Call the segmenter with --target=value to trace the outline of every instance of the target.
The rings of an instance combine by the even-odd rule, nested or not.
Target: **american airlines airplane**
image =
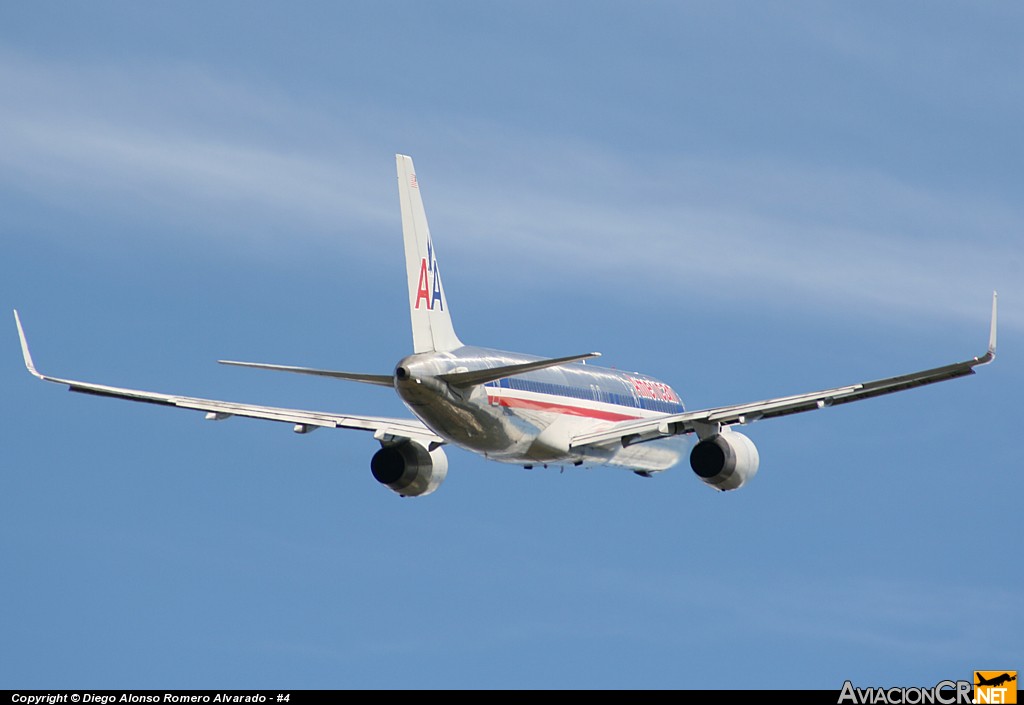
[[[369,462],[374,478],[402,497],[430,495],[445,481],[448,467],[445,445],[461,447],[490,459],[531,468],[535,465],[618,466],[648,478],[677,464],[689,448],[689,463],[700,481],[719,491],[738,489],[758,471],[759,454],[752,440],[732,428],[760,420],[824,408],[973,374],[974,368],[995,358],[997,298],[993,292],[989,345],[986,354],[963,362],[899,376],[744,404],[689,411],[669,385],[646,375],[586,364],[597,352],[550,358],[465,345],[456,334],[426,218],[419,184],[410,156],[396,155],[414,352],[398,362],[392,374],[368,374],[272,364],[220,360],[221,364],[330,377],[393,388],[416,418],[387,418],[271,407],[129,389],[47,376],[35,367],[18,312],[14,312],[26,368],[36,378],[68,386],[71,391],[202,411],[210,421],[245,416],[290,424],[301,435],[322,427],[370,431],[381,446]]]

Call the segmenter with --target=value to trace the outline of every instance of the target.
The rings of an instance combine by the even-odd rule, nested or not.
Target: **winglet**
[[[992,322],[988,330],[988,349],[987,353],[979,358],[975,358],[978,365],[986,365],[995,359],[995,325],[997,304],[999,299],[998,294],[992,291]]]
[[[29,372],[34,376],[40,379],[45,379],[44,376],[37,371],[33,362],[26,338],[19,315],[16,309],[13,311],[16,322],[25,364]]]
[[[996,350],[997,328],[997,292],[993,291],[991,320],[990,335],[988,351],[992,356],[994,358]]]

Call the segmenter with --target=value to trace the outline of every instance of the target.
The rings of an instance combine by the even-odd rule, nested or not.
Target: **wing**
[[[741,424],[834,406],[974,374],[974,367],[989,363],[995,358],[997,297],[994,292],[988,351],[983,355],[966,361],[894,377],[802,394],[736,405],[719,407],[618,423],[601,430],[574,436],[569,445],[574,448],[618,444],[625,446],[658,438],[695,432],[701,438],[717,434],[723,426]]]
[[[30,373],[41,380],[67,385],[70,391],[206,412],[206,419],[221,420],[234,416],[262,419],[292,424],[296,433],[307,433],[320,427],[364,430],[373,432],[375,438],[383,443],[404,439],[416,440],[429,447],[444,444],[444,440],[417,420],[381,417],[361,416],[273,407],[198,398],[110,386],[53,377],[40,373],[34,365],[18,313],[14,311],[15,317],[26,367]]]

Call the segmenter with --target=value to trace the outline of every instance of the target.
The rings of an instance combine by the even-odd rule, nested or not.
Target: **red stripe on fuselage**
[[[519,408],[543,411],[613,421],[619,421],[639,419],[639,416],[569,405],[555,402],[542,401],[534,399],[525,399],[516,397],[496,396],[488,395],[488,402],[492,404],[496,402],[501,406],[512,408]]]

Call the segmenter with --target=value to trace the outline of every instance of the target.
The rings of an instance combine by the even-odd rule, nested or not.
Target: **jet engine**
[[[721,491],[737,489],[742,486],[756,474],[759,464],[759,454],[753,442],[747,437],[739,433],[724,429],[722,433],[703,439],[695,445],[690,454],[690,465],[703,483]]]
[[[407,441],[399,444],[384,446],[371,458],[371,470],[376,480],[401,496],[423,496],[434,492],[446,477],[448,466],[447,456],[441,447],[431,450],[414,441]]]

